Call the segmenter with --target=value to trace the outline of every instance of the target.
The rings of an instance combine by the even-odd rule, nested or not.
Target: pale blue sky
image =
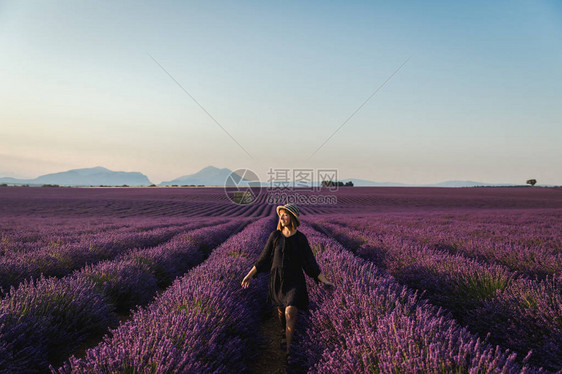
[[[250,168],[265,180],[268,168],[337,168],[340,177],[411,183],[430,183],[453,179],[521,183],[530,177],[547,184],[562,184],[562,3],[554,1],[515,1],[295,2],[170,2],[0,1],[0,176],[35,177],[42,174],[99,165],[118,171],[142,171],[155,183],[195,172],[208,165],[233,169]],[[310,155],[410,56],[410,61],[311,159]],[[250,154],[250,158],[149,56],[153,56]]]

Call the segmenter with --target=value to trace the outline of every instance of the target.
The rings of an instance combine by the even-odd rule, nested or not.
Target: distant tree
[[[533,186],[537,183],[536,179],[530,179],[526,181],[526,184],[531,184],[529,185]]]
[[[1,184],[0,183],[0,187],[5,187],[9,186],[5,183]]]
[[[156,185],[154,184],[152,184],[148,187],[156,187]]]
[[[323,187],[348,186],[353,186],[353,183],[350,181],[344,184],[344,183],[340,181],[324,180],[321,182],[321,186]]]

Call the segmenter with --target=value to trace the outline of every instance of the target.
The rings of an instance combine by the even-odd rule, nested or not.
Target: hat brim
[[[300,221],[298,217],[291,211],[286,207],[282,205],[278,206],[277,205],[276,211],[278,216],[280,215],[279,211],[281,210],[279,209],[283,209],[290,213],[293,218],[300,224]]]

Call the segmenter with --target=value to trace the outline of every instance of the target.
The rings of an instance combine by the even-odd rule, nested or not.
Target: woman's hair
[[[291,231],[292,231],[296,230],[299,225],[299,222],[295,219],[293,215],[285,209],[280,209],[280,211],[285,210],[290,218],[290,222],[289,226]],[[277,230],[281,231],[283,227],[282,228],[280,217],[279,218],[277,228]]]

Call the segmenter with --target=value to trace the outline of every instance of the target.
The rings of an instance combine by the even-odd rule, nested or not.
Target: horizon
[[[140,171],[156,184],[194,173],[211,164],[234,170],[248,168],[263,177],[269,168],[335,168],[343,178],[419,185],[458,180],[488,183],[522,183],[533,177],[542,185],[562,185],[562,108],[562,94],[558,82],[562,81],[562,3],[555,1],[529,1],[452,3],[443,1],[382,3],[355,1],[340,4],[287,2],[282,4],[265,2],[146,3],[129,1],[108,4],[63,2],[56,3],[4,1],[0,3],[0,100],[4,104],[0,114],[0,176],[28,179],[83,167],[93,162],[114,171]]]
[[[525,186],[527,183],[519,182],[500,182],[480,181],[464,179],[453,180],[451,179],[419,184],[398,182],[394,181],[383,181],[373,180],[357,177],[349,177],[339,178],[338,176],[337,181],[356,180],[361,180],[367,182],[397,184],[404,184],[404,187],[432,187],[439,184],[451,182],[458,182],[481,183],[488,185],[500,186],[504,185],[511,186]],[[220,168],[213,165],[209,165],[201,169],[194,173],[186,174],[172,178],[156,182],[140,170],[129,171],[119,170],[112,170],[106,167],[98,165],[98,166],[65,170],[52,173],[47,173],[28,178],[15,178],[10,176],[0,175],[0,178],[12,178],[20,180],[32,180],[45,175],[55,174],[78,170],[88,170],[100,168],[112,172],[141,173],[144,176],[154,185],[158,186],[158,185],[166,182],[170,182],[183,177],[193,175],[207,168],[214,168],[218,170],[227,169],[233,172],[233,170],[226,168]],[[537,180],[537,186],[543,186],[548,187],[555,186],[561,186],[556,184],[538,183],[541,182]],[[259,180],[262,185],[267,183],[264,178],[262,181],[260,173],[257,173]],[[213,185],[204,185],[204,187],[218,187]],[[294,178],[289,178],[289,182],[294,182]],[[314,186],[320,182],[316,180],[313,183]],[[372,186],[355,186],[358,187],[374,187]],[[403,187],[401,186],[388,186],[391,187]],[[298,188],[300,187],[294,186],[291,188]],[[384,186],[375,186],[378,187],[386,187]],[[137,186],[129,186],[133,188]]]

